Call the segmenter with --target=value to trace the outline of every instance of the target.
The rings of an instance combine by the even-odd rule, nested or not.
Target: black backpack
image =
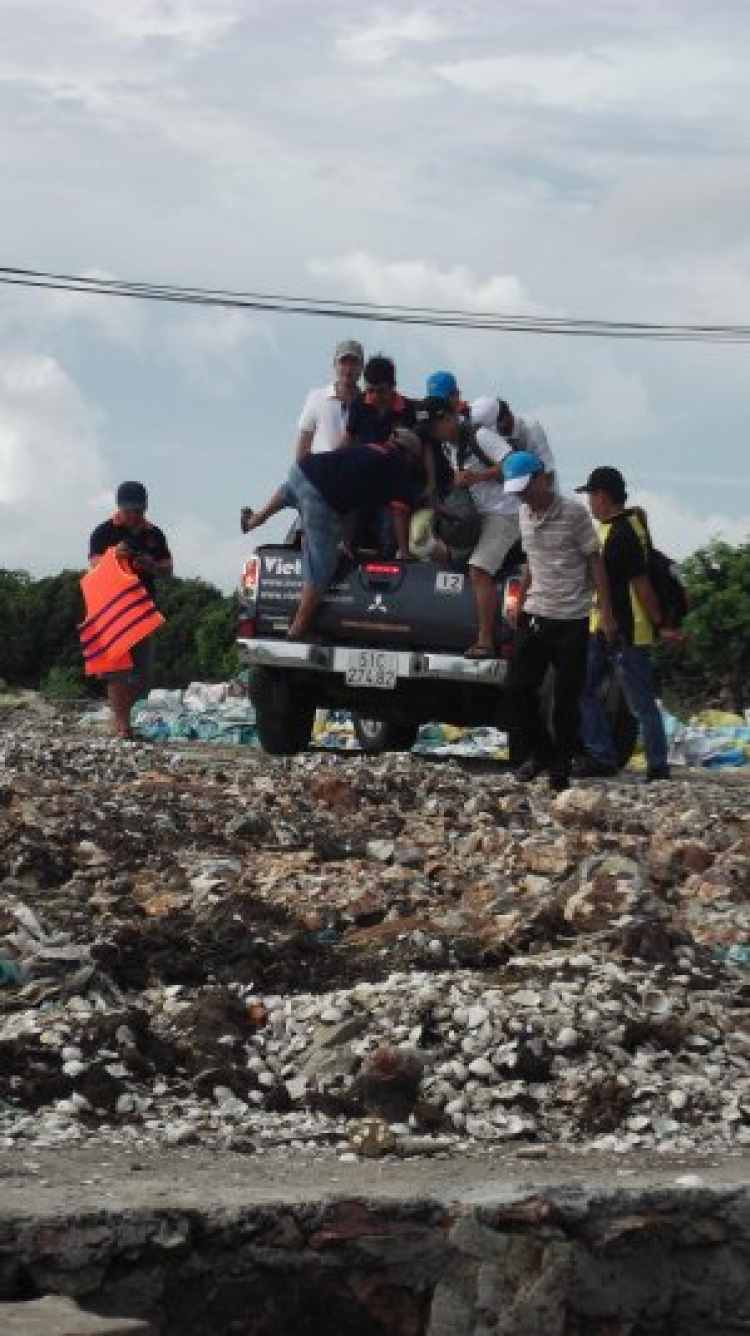
[[[687,592],[678,563],[654,546],[645,512],[637,506],[632,512],[640,521],[645,531],[647,551],[647,573],[660,607],[662,615],[662,624],[667,628],[676,630],[680,628],[689,610],[689,604]]]
[[[482,521],[469,488],[465,487],[452,487],[437,509],[434,522],[434,534],[453,553],[470,552],[478,543],[482,527]],[[469,455],[473,454],[488,468],[493,468],[496,464],[476,442],[471,428],[463,429],[458,449],[458,462],[460,470],[464,468]]]

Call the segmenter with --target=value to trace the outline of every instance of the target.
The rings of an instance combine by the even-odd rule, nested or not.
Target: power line
[[[216,308],[259,311],[396,324],[510,333],[681,342],[734,344],[750,342],[750,325],[673,324],[530,315],[458,309],[355,302],[281,294],[89,277],[64,273],[0,266],[0,283],[8,286]]]

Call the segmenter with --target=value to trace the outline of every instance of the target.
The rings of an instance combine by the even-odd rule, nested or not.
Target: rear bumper
[[[303,670],[326,674],[340,674],[343,678],[348,665],[350,651],[357,647],[326,646],[267,639],[239,639],[238,646],[242,659],[247,665]],[[508,665],[505,659],[470,660],[460,655],[442,654],[424,651],[397,651],[397,679],[407,681],[452,681],[502,686],[505,680]]]

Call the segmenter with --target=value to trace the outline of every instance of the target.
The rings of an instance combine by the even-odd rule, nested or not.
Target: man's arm
[[[658,629],[661,625],[662,619],[662,611],[648,575],[644,573],[632,578],[631,583],[633,589],[647,616],[654,627]]]
[[[600,630],[607,641],[613,641],[617,634],[617,627],[612,608],[609,586],[604,563],[601,552],[597,550],[587,555],[587,561],[596,593],[598,617]]]
[[[295,446],[295,456],[298,463],[311,453],[315,431],[303,428],[299,430]]]
[[[408,559],[410,555],[409,537],[410,515],[409,508],[398,503],[392,503],[391,510],[397,545],[397,558]]]
[[[480,470],[461,470],[454,475],[454,485],[461,487],[468,487],[479,483],[491,481],[502,481],[502,470],[500,464]]]

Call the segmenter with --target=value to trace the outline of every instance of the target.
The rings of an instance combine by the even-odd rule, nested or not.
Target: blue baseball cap
[[[427,397],[434,397],[447,399],[450,395],[458,391],[458,386],[456,378],[453,374],[447,371],[437,371],[427,377],[425,393]]]
[[[545,469],[544,464],[539,457],[527,451],[512,451],[502,462],[504,490],[511,493],[519,493],[524,491],[533,476],[543,473]]]

